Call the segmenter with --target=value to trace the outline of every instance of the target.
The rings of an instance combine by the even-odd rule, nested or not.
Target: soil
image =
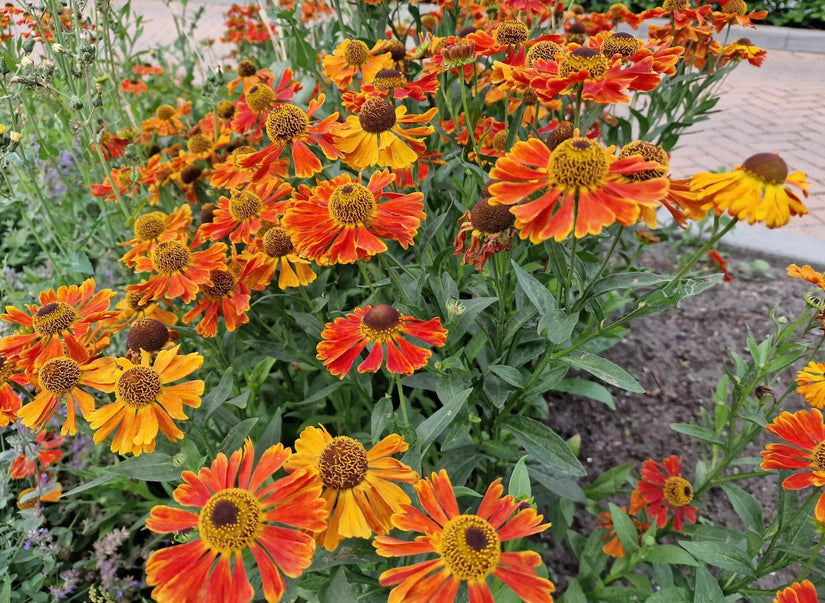
[[[721,248],[733,280],[720,283],[697,296],[684,300],[682,306],[661,314],[643,317],[631,323],[630,332],[621,343],[603,354],[633,374],[646,390],[644,394],[632,394],[614,389],[615,411],[596,401],[562,394],[550,397],[550,426],[565,439],[578,434],[581,438],[580,458],[587,469],[586,485],[607,469],[626,463],[635,463],[638,468],[645,459],[661,460],[670,455],[683,455],[686,478],[690,479],[701,452],[697,441],[671,430],[669,424],[696,422],[703,407],[712,411],[714,389],[726,366],[731,366],[730,351],[735,351],[745,358],[749,358],[746,340],[749,328],[759,342],[773,331],[768,315],[772,307],[777,306],[777,315],[794,320],[806,306],[802,295],[813,289],[807,282],[786,276],[789,260],[736,249]],[[699,507],[699,516],[711,517],[714,524],[741,530],[742,524],[722,492],[711,490],[694,503]],[[767,521],[775,514],[776,480],[759,479],[736,483],[758,497]],[[662,245],[654,247],[642,263],[658,273],[676,267],[677,252]],[[551,566],[556,571],[558,592],[563,594],[568,580],[577,574],[573,555],[557,551]],[[791,383],[801,366],[792,366],[783,374],[774,389],[781,392]],[[573,528],[587,534],[593,529],[592,518],[583,513]],[[757,458],[770,433],[744,453]],[[792,412],[801,408],[797,394],[793,394],[784,401]],[[707,272],[718,272],[718,268],[708,260]],[[627,505],[629,500],[615,500],[616,504]],[[783,576],[775,576],[778,585],[782,585]],[[561,568],[556,562],[570,564]]]

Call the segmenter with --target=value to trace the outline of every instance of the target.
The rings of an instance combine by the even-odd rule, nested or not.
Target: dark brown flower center
[[[390,130],[396,124],[396,115],[394,105],[386,100],[379,98],[373,98],[365,101],[358,116],[361,127],[365,131],[374,134],[379,134]]]
[[[273,227],[266,231],[263,237],[262,246],[265,253],[272,258],[279,258],[288,255],[294,251],[294,247],[290,237],[286,230],[281,227]]]
[[[502,232],[513,225],[515,217],[509,210],[509,206],[503,205],[493,205],[489,204],[488,199],[481,199],[472,209],[470,215],[471,223],[474,229],[487,234],[494,234]]]
[[[66,394],[74,388],[78,381],[80,376],[80,368],[77,362],[70,358],[66,357],[59,357],[46,361],[38,371],[38,377],[41,387],[50,393],[59,396]]]
[[[642,181],[665,176],[668,170],[669,159],[666,151],[660,146],[650,142],[640,140],[636,140],[624,146],[619,154],[620,159],[635,155],[639,155],[646,161],[661,163],[662,168],[645,170],[624,175],[628,178],[635,181]]]
[[[742,167],[745,171],[760,180],[766,184],[771,184],[775,185],[784,183],[788,173],[788,167],[784,160],[776,154],[772,153],[759,153],[750,157],[743,162]]]
[[[223,119],[230,119],[234,116],[235,110],[235,105],[230,101],[223,100],[225,101],[221,101],[217,104],[216,111],[219,117]]]
[[[216,299],[224,297],[234,290],[235,284],[235,278],[232,273],[226,270],[219,269],[210,271],[210,278],[213,285],[204,285],[202,288],[205,294]]]
[[[365,448],[360,442],[345,436],[334,437],[323,450],[318,461],[319,474],[325,486],[337,490],[345,490],[353,488],[363,482],[366,476],[368,468],[368,462]]]
[[[363,335],[372,341],[379,342],[385,341],[392,338],[401,329],[401,315],[396,309],[389,305],[381,304],[373,307],[363,315],[361,329]]]
[[[821,471],[825,471],[825,442],[820,442],[814,449],[812,453],[811,458],[813,462],[817,469]]]
[[[166,325],[158,320],[150,318],[139,318],[131,326],[128,333],[126,343],[127,349],[137,352],[142,349],[151,352],[156,352],[162,349],[165,344],[169,341],[169,331]]]
[[[373,83],[374,87],[378,90],[389,90],[403,87],[406,83],[406,79],[400,72],[395,69],[390,68],[379,71]]]
[[[238,76],[243,78],[252,76],[256,74],[257,70],[255,63],[250,60],[243,60],[238,63],[237,72]]]
[[[394,62],[398,62],[404,60],[406,56],[406,47],[402,42],[394,38],[383,42],[379,48],[379,52],[383,54],[384,53],[391,52],[391,57]]]
[[[248,489],[230,488],[215,493],[205,504],[199,515],[198,528],[200,537],[211,551],[227,554],[233,551],[238,552],[250,547],[258,536],[262,515],[261,505],[257,498]]]
[[[566,140],[559,144],[553,152],[551,160],[551,172],[555,180],[563,186],[573,188],[593,188],[601,183],[608,171],[608,165],[604,150],[599,144],[583,137],[574,137]]]
[[[184,167],[180,174],[181,182],[184,184],[191,184],[194,182],[202,175],[203,171],[200,167],[194,165],[191,165]]]
[[[444,527],[439,545],[441,557],[455,578],[461,580],[481,581],[493,571],[498,564],[501,551],[500,540],[494,527],[487,521],[475,515],[460,515],[449,520]]]

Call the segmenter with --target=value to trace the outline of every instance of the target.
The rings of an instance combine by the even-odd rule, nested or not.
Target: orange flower
[[[722,48],[722,66],[730,62],[736,60],[746,60],[751,64],[758,67],[762,64],[768,51],[754,45],[748,38],[740,38]]]
[[[43,430],[36,434],[35,440],[23,441],[23,453],[17,456],[10,465],[10,478],[15,479],[20,479],[36,474],[36,461],[44,468],[59,461],[63,454],[59,447],[63,445],[66,436],[56,435],[54,431]]]
[[[324,73],[342,91],[347,89],[356,75],[360,72],[362,77],[362,84],[371,84],[380,70],[393,68],[392,55],[385,48],[386,42],[380,40],[370,49],[363,41],[346,39],[337,45],[332,54],[323,57],[322,62]]]
[[[148,90],[148,86],[145,82],[140,79],[136,79],[124,78],[120,84],[123,91],[132,94],[139,95]]]
[[[819,603],[817,592],[813,584],[809,580],[804,580],[800,583],[796,582],[790,586],[777,592],[773,603]]]
[[[673,507],[673,529],[682,533],[685,518],[695,524],[697,516],[697,508],[689,505],[693,498],[693,487],[682,475],[683,458],[670,455],[661,463],[648,459],[642,464],[641,475],[642,479],[637,482],[636,489],[632,492],[629,513],[634,515],[644,508],[651,517],[656,517],[656,525],[661,528],[667,524],[669,511]]]
[[[246,95],[252,87],[259,84],[263,84],[268,86],[272,85],[274,78],[272,71],[266,68],[258,69],[253,60],[245,59],[239,62],[236,72],[238,77],[226,84],[229,95],[234,95],[236,87],[241,83],[243,92]]]
[[[262,199],[256,194],[248,190],[237,190],[232,192],[230,197],[220,196],[217,207],[213,211],[213,218],[211,222],[202,224],[199,229],[209,240],[218,241],[228,236],[233,243],[249,243],[265,221],[276,222],[284,210],[286,203],[275,201],[293,194],[292,186],[287,183],[283,183],[267,198]]]
[[[141,256],[136,259],[135,268],[137,272],[152,271],[156,273],[145,283],[127,286],[127,291],[135,291],[142,294],[141,303],[152,300],[180,298],[187,303],[195,299],[199,285],[210,283],[210,271],[224,267],[227,248],[224,243],[216,243],[206,250],[192,251],[197,245],[197,239],[187,247],[185,239],[165,241],[156,245],[149,256]]]
[[[168,215],[159,211],[152,212],[138,216],[133,225],[134,238],[117,245],[132,247],[119,260],[127,266],[134,267],[137,257],[151,252],[158,243],[162,241],[173,240],[184,237],[186,230],[192,221],[191,209],[188,204],[184,204]]]
[[[825,274],[816,272],[809,265],[805,265],[801,268],[794,264],[788,266],[787,272],[790,277],[801,278],[811,283],[816,285],[825,292]]]
[[[227,159],[223,162],[215,164],[210,176],[209,184],[213,188],[232,189],[245,188],[262,198],[268,197],[281,183],[289,174],[289,160],[284,157],[268,164],[265,168],[259,163],[244,166],[244,160],[257,151],[253,147],[245,145],[235,149]]]
[[[176,108],[166,103],[157,107],[154,116],[143,121],[142,126],[143,131],[148,134],[153,133],[159,136],[175,135],[180,133],[184,130],[184,125],[180,118],[191,113],[192,105],[191,101],[185,101],[178,99]]]
[[[721,174],[703,173],[697,174],[692,178],[691,190],[698,192],[699,198],[705,208],[714,210],[717,215],[727,212],[741,220],[747,219],[748,223],[763,222],[769,228],[776,228],[788,223],[792,215],[803,215],[807,213],[807,209],[798,197],[787,185],[791,185],[801,190],[807,199],[809,183],[805,179],[805,174],[799,170],[789,174],[787,165],[778,154],[766,153],[759,153],[748,158],[731,172]]]
[[[261,136],[266,116],[276,102],[287,102],[292,100],[297,92],[303,88],[302,84],[293,79],[292,69],[286,68],[277,84],[273,83],[273,87],[263,84],[252,86],[235,104],[235,109],[231,124],[233,132],[244,135],[253,131],[256,138]]]
[[[802,410],[795,413],[783,412],[765,428],[788,443],[770,443],[761,453],[763,460],[760,467],[764,470],[782,469],[787,470],[802,469],[806,471],[791,475],[782,482],[782,487],[787,490],[799,490],[810,486],[819,487],[825,485],[825,423],[821,412],[816,408],[809,410]],[[816,506],[815,513],[817,521],[825,522],[825,492],[822,493]]]
[[[202,314],[204,315],[197,328],[197,333],[205,337],[215,337],[217,333],[218,317],[223,316],[227,331],[231,332],[250,321],[246,313],[250,306],[250,295],[249,290],[243,281],[246,272],[254,267],[255,263],[247,263],[237,276],[232,271],[224,269],[211,270],[210,275],[211,285],[201,285],[202,297],[192,310],[186,313],[182,318],[183,324],[188,324]]]
[[[587,138],[575,136],[560,143],[552,152],[541,140],[534,138],[516,144],[506,156],[499,159],[489,175],[496,181],[489,186],[492,204],[512,205],[523,202],[510,210],[516,217],[515,227],[521,231],[520,236],[536,243],[552,238],[563,241],[572,231],[577,238],[600,233],[602,229],[616,222],[629,226],[639,221],[642,207],[656,207],[668,191],[668,179],[660,177],[637,181],[628,181],[628,176],[653,169],[660,169],[660,164],[643,160],[637,155],[617,160],[612,151]],[[542,195],[535,199],[529,198],[539,191]]]
[[[113,323],[112,328],[113,332],[120,332],[127,326],[131,325],[135,319],[142,318],[151,318],[159,321],[167,325],[174,325],[177,321],[177,316],[172,312],[161,307],[160,304],[151,301],[141,302],[143,295],[136,291],[128,291],[124,298],[115,305],[115,309],[118,313],[117,322]]]
[[[601,512],[597,518],[597,523],[600,529],[607,530],[607,533],[602,536],[602,540],[606,542],[602,548],[603,552],[610,556],[619,558],[627,556],[624,548],[615,530],[612,517],[609,512]],[[641,544],[642,537],[646,531],[650,528],[651,523],[641,521],[632,515],[631,519],[637,532],[638,539],[638,543]],[[621,510],[625,511],[624,506]]]
[[[424,513],[407,504],[391,518],[397,529],[423,534],[411,542],[386,536],[377,536],[373,543],[378,554],[384,557],[403,557],[434,553],[436,558],[384,571],[379,578],[381,586],[395,586],[388,596],[389,603],[399,603],[403,601],[435,601],[449,603],[453,601],[462,582],[466,581],[470,602],[493,601],[493,596],[487,583],[487,577],[493,575],[510,587],[522,601],[529,603],[552,603],[553,583],[537,575],[535,568],[542,564],[541,556],[534,551],[502,552],[502,543],[542,532],[551,526],[532,508],[524,508],[510,495],[504,496],[500,478],[495,480],[488,488],[476,514],[461,514],[452,485],[444,469],[419,482],[414,486]]]
[[[263,290],[270,284],[276,271],[279,271],[278,286],[281,290],[291,287],[305,286],[314,281],[317,276],[311,267],[310,262],[296,253],[291,237],[284,227],[276,224],[257,237],[244,251],[242,255],[248,263],[255,265],[247,274],[245,281],[252,290]]]
[[[406,452],[408,446],[403,437],[395,434],[389,435],[367,451],[361,443],[347,436],[332,437],[323,425],[319,428],[310,426],[304,429],[295,443],[295,452],[284,467],[289,472],[304,469],[311,471],[324,488],[322,495],[328,515],[328,529],[315,534],[316,542],[332,552],[344,538],[370,538],[372,534],[385,535],[392,529],[391,515],[410,503],[410,499],[395,482],[414,483],[420,478],[417,473],[390,455]]]
[[[26,305],[27,313],[10,306],[6,307],[6,314],[0,315],[0,319],[22,326],[25,333],[5,337],[0,340],[0,355],[27,370],[33,370],[35,362],[42,362],[51,357],[63,354],[63,344],[74,349],[85,347],[92,351],[102,348],[108,343],[108,338],[101,333],[101,326],[114,317],[115,313],[108,310],[112,298],[116,294],[110,288],[97,291],[94,279],[89,278],[80,285],[63,286],[55,290],[51,289],[41,292],[39,298],[41,305]]]
[[[373,173],[365,187],[358,180],[344,173],[328,181],[323,181],[311,189],[307,199],[296,199],[283,216],[283,224],[289,233],[297,251],[305,257],[321,264],[351,263],[388,250],[382,239],[396,240],[405,250],[411,245],[422,220],[426,218],[423,209],[423,194],[419,192],[405,194],[383,191],[386,187],[394,183],[397,176],[387,171]]]
[[[246,157],[240,162],[245,168],[254,165],[261,165],[253,178],[253,182],[267,175],[271,164],[276,161],[284,149],[289,146],[296,176],[300,178],[308,178],[321,170],[323,166],[318,158],[310,149],[309,144],[318,147],[328,159],[337,159],[342,154],[333,146],[331,131],[338,123],[338,111],[319,121],[311,119],[314,114],[324,103],[325,97],[322,93],[317,99],[311,99],[307,112],[293,104],[281,104],[272,109],[268,114],[265,121],[265,129],[271,143],[262,150]]]
[[[243,556],[248,550],[257,563],[266,602],[280,601],[286,587],[281,573],[295,579],[310,566],[315,547],[311,533],[326,528],[324,501],[319,497],[321,488],[311,473],[301,470],[266,484],[289,458],[291,451],[280,443],[265,450],[255,465],[252,441],[247,439],[243,448],[234,452],[229,459],[221,452],[208,468],[203,468],[196,474],[190,471],[182,472],[183,483],[174,490],[173,497],[182,506],[199,508],[198,512],[167,506],[155,506],[146,522],[147,529],[157,533],[187,533],[197,528],[197,536],[189,542],[157,550],[150,555],[146,563],[147,585],[155,587],[151,594],[158,603],[197,603],[214,600],[223,603],[247,603],[256,596],[247,576]]]
[[[427,124],[433,120],[437,112],[437,108],[432,108],[422,115],[408,114],[405,106],[394,107],[390,101],[376,96],[364,102],[358,115],[350,115],[342,126],[331,129],[335,146],[344,154],[343,161],[353,169],[360,170],[373,166],[397,168],[409,167],[428,149],[420,137],[429,136],[434,130],[432,126],[426,125],[405,129],[400,126],[410,124]]]
[[[795,391],[804,396],[805,402],[811,406],[820,409],[825,408],[825,363],[816,362],[810,361],[803,370],[799,371],[797,375],[796,380],[798,387]]]
[[[383,363],[386,349],[387,367],[390,373],[411,375],[414,371],[426,365],[431,352],[408,341],[403,336],[411,336],[432,346],[441,347],[446,343],[447,330],[442,328],[439,317],[426,321],[403,315],[390,305],[376,305],[357,309],[345,317],[340,317],[327,324],[321,334],[322,340],[317,346],[317,357],[331,373],[343,379],[363,350],[372,343],[368,356],[357,368],[358,372],[377,372]]]
[[[753,20],[762,20],[768,15],[768,11],[764,10],[747,13],[747,4],[742,0],[721,0],[722,7],[722,11],[713,11],[711,15],[712,20],[717,33],[721,33],[724,28],[735,23],[743,27],[756,28],[752,23]]]
[[[5,427],[17,420],[17,413],[21,406],[22,402],[19,395],[15,391],[13,387],[9,382],[11,381],[20,385],[26,384],[28,381],[25,375],[22,371],[18,372],[15,363],[0,355],[0,427]]]
[[[93,196],[102,197],[110,201],[116,201],[119,194],[122,197],[128,194],[137,194],[139,189],[133,180],[133,169],[122,166],[119,168],[111,168],[110,175],[105,178],[102,184],[95,183],[91,185],[90,191]],[[117,194],[114,192],[117,187]]]
[[[23,424],[33,430],[40,430],[54,415],[60,402],[65,400],[67,415],[60,434],[69,435],[76,435],[76,410],[79,409],[83,417],[88,419],[95,406],[94,397],[79,386],[105,391],[102,387],[100,369],[106,366],[106,361],[102,359],[92,360],[86,350],[81,347],[67,346],[68,354],[51,357],[41,364],[35,364],[36,372],[30,376],[30,381],[38,390],[34,398],[18,411],[18,416]]]
[[[152,363],[150,353],[141,349],[141,364],[134,364],[126,358],[106,358],[94,375],[98,383],[97,388],[108,393],[115,392],[117,400],[91,412],[88,417],[91,428],[95,430],[94,441],[99,444],[117,429],[111,445],[111,450],[120,454],[132,453],[137,456],[144,452],[149,453],[154,451],[158,429],[171,441],[179,441],[184,435],[171,419],[184,420],[188,418],[183,411],[183,405],[195,408],[200,406],[205,383],[201,380],[195,380],[173,385],[172,384],[203,366],[203,357],[197,353],[178,355],[179,345],[159,352]]]

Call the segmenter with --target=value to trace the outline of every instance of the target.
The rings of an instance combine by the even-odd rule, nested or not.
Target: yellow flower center
[[[239,164],[250,155],[256,152],[254,148],[248,145],[242,145],[234,150],[232,153],[232,160],[233,164],[236,168],[245,169]]]
[[[745,15],[747,11],[747,4],[742,0],[729,0],[722,7],[721,11],[726,14],[741,16]]]
[[[290,104],[285,104],[276,108],[267,116],[266,123],[266,131],[268,136],[273,143],[279,143],[286,144],[305,132],[308,126],[309,122],[307,114],[297,106]]]
[[[384,304],[380,304],[373,307],[365,313],[362,320],[361,329],[362,334],[371,341],[382,342],[392,338],[401,330],[401,315],[396,309],[389,305]]]
[[[551,157],[551,172],[555,180],[564,187],[575,188],[594,188],[602,182],[608,171],[608,164],[604,150],[599,144],[584,137],[574,137],[561,142],[555,149]]]
[[[49,393],[54,395],[61,396],[69,392],[76,386],[80,376],[80,368],[77,362],[70,358],[63,356],[51,359],[42,365],[38,372],[38,378],[41,387]]]
[[[509,206],[503,205],[490,205],[487,199],[482,199],[473,207],[470,213],[470,219],[473,229],[489,234],[494,234],[502,232],[513,225],[515,217],[509,210]]]
[[[523,22],[513,20],[501,23],[496,30],[495,36],[495,40],[499,45],[515,46],[519,45],[526,41],[529,33],[529,29]]]
[[[153,212],[143,215],[137,218],[133,226],[133,230],[135,237],[140,241],[147,241],[155,239],[163,233],[165,229],[165,222],[167,215],[162,212]]]
[[[349,225],[364,224],[375,212],[376,205],[374,196],[369,189],[359,184],[353,183],[339,186],[333,191],[328,204],[328,210],[330,217],[340,224]]]
[[[123,189],[129,186],[132,182],[132,175],[131,170],[127,170],[121,171],[115,174],[115,184],[118,189]]]
[[[223,119],[231,119],[234,115],[235,109],[234,104],[230,101],[225,100],[219,102],[216,107],[216,111],[219,117]]]
[[[388,131],[396,124],[396,115],[394,106],[389,101],[379,98],[373,98],[365,101],[358,116],[360,124],[363,130],[369,133],[378,134]]]
[[[784,160],[776,154],[770,153],[760,153],[750,157],[743,162],[742,167],[744,171],[766,184],[771,185],[783,184],[788,174],[788,167]]]
[[[141,302],[143,294],[137,291],[128,291],[126,294],[126,302],[130,309],[136,312],[141,311],[147,308],[152,302],[148,301],[144,303]]]
[[[127,406],[137,409],[155,402],[157,396],[161,391],[161,384],[159,375],[151,368],[146,366],[134,366],[121,374],[115,385],[117,398]]]
[[[250,89],[246,96],[246,103],[252,112],[258,114],[262,113],[270,108],[275,100],[275,96],[273,90],[264,84],[259,84]]]
[[[403,87],[406,83],[406,78],[396,69],[389,68],[379,71],[373,83],[375,89],[385,91]]]
[[[294,247],[291,238],[285,229],[281,227],[273,227],[266,231],[263,237],[262,246],[265,253],[272,258],[279,258],[288,255],[294,251]]]
[[[0,356],[0,385],[6,383],[11,375],[14,371],[15,367],[14,363],[9,361],[4,357]]]
[[[496,134],[493,138],[491,146],[496,151],[500,152],[504,152],[506,148],[507,135],[506,131],[502,130]]]
[[[61,302],[53,302],[43,306],[37,311],[33,317],[33,327],[36,332],[41,335],[55,335],[70,328],[74,322],[77,316],[75,310],[68,304]]]
[[[684,478],[677,476],[668,477],[663,488],[665,498],[673,507],[682,507],[687,505],[693,500],[693,489],[690,483]]]
[[[238,222],[242,222],[257,216],[262,208],[262,203],[258,195],[250,191],[242,191],[232,195],[229,202],[229,212],[234,221]]]
[[[263,516],[260,502],[252,493],[245,489],[231,488],[214,493],[204,506],[199,515],[198,525],[200,537],[210,550],[224,554],[241,551],[249,548],[255,541],[260,532],[260,526]]]
[[[557,54],[561,49],[560,44],[547,40],[538,42],[531,46],[526,55],[526,62],[528,66],[533,67],[535,61],[542,60],[540,61],[555,60]]]
[[[212,146],[212,142],[209,137],[203,134],[196,134],[191,136],[187,142],[187,148],[190,153],[197,154],[206,152],[211,150]]]
[[[205,284],[202,288],[204,293],[210,297],[217,299],[227,296],[235,288],[235,279],[232,273],[226,270],[219,269],[210,271],[210,278],[212,282],[211,286]]]
[[[588,79],[595,79],[603,75],[607,69],[608,65],[608,60],[605,56],[593,49],[585,47],[581,47],[571,52],[563,54],[558,61],[558,73],[559,77],[564,78],[569,77],[583,70],[588,71]]]
[[[677,11],[684,11],[690,7],[689,0],[664,0],[662,7],[666,12],[671,13]]]
[[[180,271],[188,265],[191,259],[191,251],[184,245],[176,241],[167,241],[159,244],[154,248],[151,254],[151,259],[154,269],[161,274],[171,274]]]
[[[631,34],[623,32],[615,32],[606,38],[603,43],[601,48],[601,52],[605,57],[612,58],[616,53],[624,57],[629,57],[636,53],[642,46],[642,41]]]
[[[127,349],[137,352],[142,349],[151,352],[158,352],[169,340],[169,330],[163,323],[158,320],[150,318],[139,318],[131,326],[127,335],[126,344]]]
[[[814,449],[811,455],[811,459],[816,466],[818,470],[825,471],[825,442],[820,442]]]
[[[239,62],[236,72],[240,78],[249,77],[255,75],[257,71],[256,65],[250,60],[243,60]]]
[[[658,162],[663,167],[659,169],[652,169],[626,174],[624,175],[629,179],[635,181],[642,181],[665,176],[667,172],[669,161],[667,153],[662,147],[653,143],[640,140],[636,140],[624,146],[619,154],[620,159],[635,155],[639,155],[646,161]]]
[[[449,520],[442,532],[439,553],[453,576],[459,580],[466,581],[481,581],[494,570],[499,561],[501,550],[500,540],[496,531],[489,522],[475,515],[460,515]]]
[[[365,64],[369,57],[369,50],[367,45],[362,41],[356,40],[348,43],[344,50],[344,57],[347,63],[352,66],[359,66]]]
[[[174,115],[176,111],[175,108],[170,105],[166,104],[159,105],[156,110],[156,114],[157,118],[163,121],[167,121],[171,119]]]
[[[325,447],[319,457],[318,465],[320,477],[327,488],[338,490],[350,489],[358,485],[365,479],[368,468],[368,462],[365,448],[360,442],[346,436],[339,436],[332,439]]]

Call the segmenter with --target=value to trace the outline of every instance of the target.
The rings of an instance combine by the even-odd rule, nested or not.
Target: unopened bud
[[[74,110],[79,111],[83,109],[84,105],[83,101],[77,96],[72,96],[70,100],[70,107]]]
[[[34,49],[35,40],[32,36],[27,38],[22,41],[22,48],[25,53],[29,53]]]

